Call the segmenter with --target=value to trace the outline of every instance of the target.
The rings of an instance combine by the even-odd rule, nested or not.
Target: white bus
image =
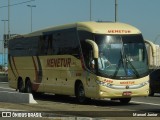
[[[136,28],[128,24],[111,22],[77,22],[79,23],[70,24],[49,28],[24,35],[13,37],[9,42],[9,56],[8,60],[9,68],[8,70],[9,82],[10,87],[14,88],[22,92],[42,92],[66,95],[72,96],[76,96],[78,101],[82,103],[86,101],[90,98],[101,99],[106,98],[117,99],[124,103],[128,103],[132,97],[143,96],[148,96],[149,92],[149,79],[148,58],[144,40],[140,31]]]

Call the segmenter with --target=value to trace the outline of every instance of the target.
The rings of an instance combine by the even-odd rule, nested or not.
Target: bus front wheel
[[[120,99],[120,103],[124,104],[128,104],[130,102],[131,98],[120,98],[119,101]]]
[[[32,93],[32,86],[30,80],[27,80],[25,86],[25,92],[28,93]]]
[[[150,86],[149,92],[149,96],[154,96],[154,92],[152,88]]]
[[[18,88],[19,92],[24,92],[24,87],[23,80],[22,79],[18,81]]]
[[[83,103],[87,102],[87,98],[85,96],[85,91],[82,83],[80,82],[76,87],[76,96],[77,100],[79,103]]]

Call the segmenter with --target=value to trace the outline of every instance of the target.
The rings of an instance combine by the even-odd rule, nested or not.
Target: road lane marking
[[[136,103],[145,104],[157,106],[160,106],[160,104],[150,103],[145,102],[133,101],[129,102],[132,103]]]
[[[15,91],[15,89],[9,88],[0,87],[0,89],[11,90]]]
[[[4,108],[0,108],[0,111],[25,111],[23,110],[11,109]]]

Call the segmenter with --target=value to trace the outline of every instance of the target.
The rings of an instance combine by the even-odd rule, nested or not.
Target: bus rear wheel
[[[124,104],[128,104],[130,102],[131,98],[120,98],[119,101],[120,99],[120,103]]]
[[[23,80],[19,80],[18,83],[18,91],[20,92],[24,92],[24,85]]]
[[[27,80],[25,86],[25,92],[28,93],[32,93],[32,86],[30,80]]]
[[[154,92],[152,88],[150,86],[149,92],[149,96],[154,96]]]
[[[76,87],[76,97],[78,102],[81,103],[86,103],[87,102],[87,98],[85,96],[85,91],[82,83],[80,82]]]

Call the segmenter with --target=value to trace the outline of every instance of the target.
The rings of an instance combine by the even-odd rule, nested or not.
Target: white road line
[[[8,84],[8,82],[0,82],[0,84]]]
[[[0,107],[0,111],[25,111],[23,110],[11,109],[1,108]]]
[[[0,89],[10,90],[14,90],[15,92],[15,89],[9,88],[0,87]]]
[[[131,103],[135,103],[146,104],[151,105],[160,106],[160,104],[151,103],[145,102],[133,101],[129,102]]]

